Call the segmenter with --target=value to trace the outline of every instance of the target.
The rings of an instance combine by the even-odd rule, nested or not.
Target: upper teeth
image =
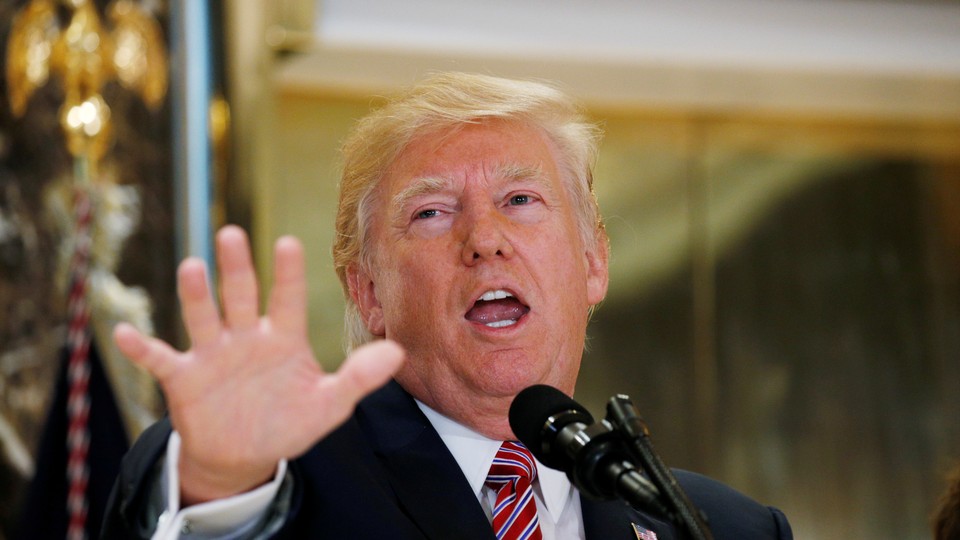
[[[497,299],[503,299],[509,297],[514,297],[511,293],[503,290],[487,291],[477,301],[491,301]]]

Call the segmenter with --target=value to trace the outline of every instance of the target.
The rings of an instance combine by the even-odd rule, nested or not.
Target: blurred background
[[[326,368],[341,362],[342,296],[330,257],[338,175],[338,145],[355,121],[388,95],[435,70],[457,70],[553,81],[578,99],[606,132],[594,178],[612,243],[610,294],[592,320],[577,398],[599,417],[612,394],[630,394],[650,425],[656,446],[668,465],[704,472],[788,513],[797,538],[929,538],[928,517],[948,469],[960,459],[960,4],[954,1],[860,0],[552,0],[407,0],[278,0],[271,1],[155,0],[136,3],[157,21],[168,62],[169,85],[163,101],[149,107],[142,92],[115,77],[103,84],[115,136],[104,159],[104,184],[130,189],[131,206],[114,212],[130,222],[130,233],[111,243],[117,280],[150,300],[122,316],[93,312],[94,323],[145,316],[155,334],[182,345],[173,278],[176,261],[189,253],[209,258],[211,231],[229,221],[250,230],[261,275],[269,280],[271,243],[282,234],[295,234],[306,244],[310,276],[311,338]],[[33,479],[46,469],[42,448],[49,442],[66,325],[66,294],[55,278],[64,266],[57,256],[71,227],[57,227],[52,193],[75,161],[56,122],[70,84],[53,77],[34,91],[23,112],[10,112],[10,72],[6,73],[0,118],[0,498],[0,538],[14,538],[17,523],[42,491]],[[155,389],[122,363],[101,329],[95,336],[127,438],[163,410]],[[0,9],[5,65],[15,18],[37,0],[5,2]],[[107,35],[121,27],[106,0],[94,2]],[[65,28],[82,0],[56,4],[60,25]],[[143,38],[129,49],[158,64]],[[124,296],[112,288],[103,302]]]

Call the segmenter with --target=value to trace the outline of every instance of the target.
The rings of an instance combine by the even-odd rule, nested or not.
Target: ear
[[[375,336],[380,337],[385,337],[385,328],[382,307],[376,295],[375,285],[371,277],[356,264],[350,264],[346,271],[349,293],[351,298],[356,305],[361,316],[369,332]]]
[[[601,302],[607,293],[609,277],[608,265],[609,251],[609,244],[606,234],[602,230],[595,232],[596,240],[593,246],[588,246],[586,253],[587,273],[587,298],[590,305],[593,306]]]

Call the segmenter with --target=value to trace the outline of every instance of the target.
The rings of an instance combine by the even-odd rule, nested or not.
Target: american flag
[[[638,540],[657,540],[657,535],[653,532],[638,525],[634,523],[631,523]]]

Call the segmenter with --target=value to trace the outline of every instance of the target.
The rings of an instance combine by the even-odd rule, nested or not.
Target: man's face
[[[555,148],[538,128],[515,122],[492,121],[415,139],[390,167],[378,190],[370,233],[372,276],[354,270],[351,280],[353,293],[371,333],[395,340],[407,350],[408,359],[397,378],[411,394],[437,410],[489,434],[503,433],[506,408],[517,392],[532,384],[544,382],[572,394],[580,363],[589,309],[605,296],[607,281],[606,244],[599,240],[584,246],[570,197],[558,170]],[[487,412],[498,421],[500,427],[476,426]]]

